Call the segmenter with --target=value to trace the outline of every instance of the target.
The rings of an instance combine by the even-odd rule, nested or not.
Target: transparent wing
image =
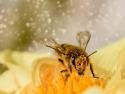
[[[85,51],[87,46],[87,45],[91,37],[91,35],[89,31],[80,31],[82,32],[78,32],[76,37],[77,37],[78,42],[81,48],[82,47]]]
[[[48,37],[49,38],[46,37],[44,38],[42,38],[36,39],[37,42],[41,44],[51,48],[55,50],[64,54],[64,52],[61,46],[52,38]]]

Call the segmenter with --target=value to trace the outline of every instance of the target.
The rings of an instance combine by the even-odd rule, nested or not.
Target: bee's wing
[[[82,32],[78,32],[77,35],[78,36],[76,36],[80,46],[85,50],[86,50],[86,47],[91,37],[91,35],[89,31],[80,31]]]
[[[47,38],[42,38],[36,39],[37,42],[41,44],[51,48],[64,54],[64,52],[61,46],[52,38],[48,37],[49,38],[45,37]]]

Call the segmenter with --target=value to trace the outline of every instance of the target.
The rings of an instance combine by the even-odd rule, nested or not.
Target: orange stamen
[[[99,79],[85,76],[77,76],[72,73],[66,82],[65,80],[61,73],[60,73],[57,80],[54,79],[51,83],[49,83],[47,87],[48,87],[47,90],[47,91],[44,89],[42,85],[39,85],[34,94],[78,94],[82,92],[88,88],[94,85],[97,85],[101,87],[102,89],[104,86],[103,79]]]

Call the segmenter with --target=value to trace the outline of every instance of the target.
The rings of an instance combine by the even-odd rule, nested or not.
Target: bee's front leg
[[[58,59],[59,62],[63,65],[64,65],[64,63],[62,59]]]
[[[91,64],[90,62],[90,69],[92,74],[94,78],[99,78],[95,76],[92,65]]]
[[[69,71],[68,70],[64,64],[63,60],[62,59],[58,59],[61,65],[62,65],[63,71],[62,69],[61,73],[65,79],[66,81],[70,75]]]
[[[65,78],[65,82],[67,80],[70,75],[70,74],[67,69],[63,70],[61,72],[62,76],[64,72],[64,76],[63,77]]]

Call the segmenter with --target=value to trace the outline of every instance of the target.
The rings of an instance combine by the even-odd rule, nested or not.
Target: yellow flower
[[[60,73],[61,68],[59,64],[58,60],[49,57],[48,53],[39,54],[41,53],[24,52],[14,51],[9,50],[3,51],[0,55],[0,63],[5,65],[9,69],[0,75],[0,93],[3,94],[9,93],[22,94],[125,94],[125,65],[125,39],[123,39],[115,43],[100,49],[94,54],[90,57],[90,61],[91,61],[94,68],[94,71],[99,78],[99,79],[94,78],[89,75],[90,73],[89,69],[86,70],[86,74],[84,76],[80,77],[73,74],[69,77],[67,81],[65,81],[63,77]]]
[[[57,74],[58,76],[58,77],[56,80],[54,77],[54,72],[55,74],[54,70],[56,69],[56,64],[60,64],[59,63],[57,60],[50,58],[41,58],[43,59],[38,59],[34,61],[35,65],[34,65],[35,67],[33,71],[34,71],[33,74],[37,74],[33,76],[33,80],[35,84],[36,88],[36,90],[34,86],[33,88],[33,83],[28,85],[22,90],[21,94],[76,94],[80,93],[84,90],[91,86],[92,86],[96,85],[101,87],[102,89],[103,87],[103,81],[104,80],[91,77],[83,76],[82,77],[74,75],[75,74],[71,74],[71,75],[66,82],[66,80],[64,80],[64,78],[61,73]],[[31,87],[32,85],[32,89]]]
[[[32,86],[36,86],[32,88],[31,89],[31,84],[26,86],[21,92],[21,94],[125,94],[125,78],[124,80],[125,74],[124,76],[125,68],[124,70],[125,62],[125,39],[124,39],[115,43],[103,48],[98,50],[96,54],[92,55],[90,59],[93,65],[97,75],[98,75],[99,79],[94,78],[86,76],[84,76],[80,77],[73,74],[69,77],[67,81],[65,81],[59,70],[60,69],[62,68],[56,64],[60,63],[54,59],[50,58],[38,59],[34,62],[35,67],[33,68],[35,72],[32,73],[34,73]]]

